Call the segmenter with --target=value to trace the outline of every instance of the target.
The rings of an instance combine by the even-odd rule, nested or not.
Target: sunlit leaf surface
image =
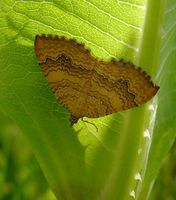
[[[150,193],[151,187],[163,160],[173,141],[175,134],[175,115],[176,97],[175,88],[176,78],[175,74],[176,56],[176,33],[175,29],[176,11],[176,4],[174,0],[164,3],[164,0],[155,1],[151,0],[107,0],[103,1],[97,0],[76,0],[30,1],[0,0],[0,109],[13,119],[26,136],[41,167],[50,185],[58,199],[81,200],[99,199],[104,200],[127,200],[132,198],[143,199],[147,198]],[[70,115],[68,111],[59,105],[39,67],[34,52],[34,39],[36,34],[44,34],[63,35],[69,38],[74,38],[79,42],[83,42],[91,51],[94,56],[108,61],[113,57],[132,62],[139,66],[149,74],[154,82],[160,86],[158,94],[148,103],[133,109],[98,119],[90,119],[86,118],[71,127],[69,119]]]

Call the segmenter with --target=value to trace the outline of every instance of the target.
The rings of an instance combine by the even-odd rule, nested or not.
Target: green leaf
[[[154,128],[152,143],[150,150],[149,159],[143,186],[140,198],[141,199],[145,198],[149,192],[150,192],[160,168],[162,163],[175,139],[176,129],[176,114],[174,110],[176,103],[176,93],[175,89],[176,77],[176,71],[175,67],[176,63],[176,29],[175,25],[176,13],[176,2],[173,0],[166,0],[163,15],[161,19],[163,22],[159,32],[160,38],[160,47],[158,51],[159,55],[158,65],[159,65],[158,73],[156,78],[157,78],[161,89],[158,95],[158,101],[156,117],[156,124]],[[151,13],[155,13],[155,11],[151,9]],[[158,3],[155,8],[158,9]]]
[[[81,200],[97,199],[126,200],[133,198],[142,199],[149,197],[152,185],[160,167],[163,159],[167,153],[175,137],[174,131],[176,115],[174,111],[176,95],[174,87],[176,81],[174,64],[176,64],[175,53],[176,36],[175,31],[175,13],[176,4],[174,0],[166,2],[162,0],[157,1],[131,0],[107,0],[103,1],[97,0],[76,0],[32,1],[0,0],[0,109],[7,113],[18,125],[25,134],[31,145],[34,153],[50,185],[58,199]],[[83,42],[91,51],[94,56],[108,61],[113,57],[118,59],[122,58],[142,67],[160,87],[158,94],[149,102],[137,108],[96,119],[90,119],[86,118],[71,127],[69,120],[70,114],[56,100],[45,78],[41,72],[34,53],[34,39],[36,34],[44,34],[63,35],[69,38],[74,38],[79,42]]]

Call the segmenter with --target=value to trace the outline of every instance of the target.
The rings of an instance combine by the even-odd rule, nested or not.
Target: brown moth
[[[79,44],[74,40],[69,40],[64,37],[52,36],[36,36],[35,43],[35,52],[40,66],[50,85],[53,92],[57,97],[59,102],[71,112],[71,124],[76,123],[79,118],[87,117],[94,118],[107,115],[116,112],[132,108],[145,103],[153,97],[158,91],[159,87],[153,84],[147,74],[139,68],[135,67],[132,63],[127,63],[122,60],[119,61],[115,60],[110,61],[110,62],[98,60],[90,54],[89,50],[85,48],[83,44]]]

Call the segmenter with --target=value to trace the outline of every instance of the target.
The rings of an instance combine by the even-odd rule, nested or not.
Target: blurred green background
[[[4,113],[0,112],[0,199],[3,200],[54,200],[56,199],[49,187],[47,182],[40,168],[40,167],[35,158],[28,142],[17,126],[13,122],[12,120],[6,117]]]

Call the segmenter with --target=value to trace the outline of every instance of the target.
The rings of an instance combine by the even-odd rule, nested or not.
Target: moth
[[[152,82],[147,74],[139,68],[137,68],[134,64],[126,62],[122,60],[117,60],[105,61],[96,59],[84,45],[78,43],[74,40],[63,37],[53,36],[37,35],[35,39],[35,53],[39,64],[50,85],[53,92],[60,103],[70,111],[71,115],[71,124],[76,123],[78,119],[84,117],[95,118],[107,115],[116,112],[132,108],[145,103],[151,99],[158,91],[159,87]]]

